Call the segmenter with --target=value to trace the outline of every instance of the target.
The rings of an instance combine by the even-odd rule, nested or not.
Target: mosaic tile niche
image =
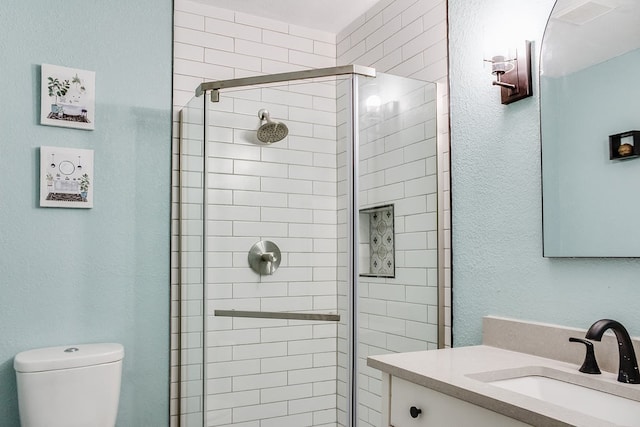
[[[394,247],[395,243],[394,228],[394,205],[387,205],[364,209],[359,211],[360,229],[360,276],[373,277],[395,277],[395,254]]]

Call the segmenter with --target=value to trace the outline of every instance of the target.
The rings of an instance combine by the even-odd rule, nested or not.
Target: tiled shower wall
[[[248,422],[260,420],[260,427],[334,426],[336,416],[336,350],[337,326],[335,322],[320,322],[212,317],[215,309],[278,312],[336,312],[336,238],[337,234],[336,195],[335,81],[290,84],[223,92],[219,103],[210,104],[208,151],[209,173],[207,280],[207,335],[206,352],[207,403],[206,426],[248,426]],[[247,267],[247,253],[253,244],[261,240],[275,241],[282,252],[282,264],[272,276],[261,276]],[[276,120],[282,120],[289,128],[289,137],[267,146],[257,142],[256,131],[260,123],[256,112],[266,107]]]
[[[203,309],[204,305],[202,301],[204,272],[203,251],[204,247],[203,222],[204,193],[203,184],[204,160],[203,156],[204,142],[204,100],[195,98],[180,111],[180,165],[179,180],[174,179],[181,187],[173,189],[173,198],[179,198],[180,222],[174,221],[174,230],[179,230],[179,236],[173,236],[172,245],[180,248],[179,261],[180,271],[175,274],[180,276],[180,287],[172,286],[172,386],[171,401],[172,425],[176,423],[175,413],[183,413],[182,424],[187,426],[196,425],[202,426],[202,417],[201,412],[204,381],[203,374]],[[181,387],[181,409],[175,396],[177,386]],[[180,318],[175,315],[178,304],[180,304]],[[172,262],[172,268],[176,266],[175,253]],[[180,339],[180,355],[176,351]],[[180,370],[180,384],[176,381]],[[182,331],[180,335],[174,334],[178,330]]]
[[[174,23],[174,106],[177,111],[193,97],[196,88],[201,82],[308,69],[336,66],[336,35],[234,11],[212,7],[190,0],[176,0],[174,6],[175,10]]]
[[[243,309],[269,311],[336,311],[336,247],[335,82],[291,86],[284,91],[274,87],[223,93],[219,104],[205,104],[212,109],[209,124],[223,124],[209,127],[209,170],[208,243],[211,252],[207,256],[209,284],[206,312],[211,315],[214,309]],[[336,416],[336,325],[318,322],[238,319],[209,317],[204,335],[197,323],[182,319],[183,345],[198,345],[207,340],[206,367],[204,372],[183,368],[182,411],[194,413],[182,418],[182,425],[203,425],[197,414],[203,408],[202,380],[211,394],[207,403],[206,425],[251,424],[253,418],[270,418],[261,425],[295,426],[333,423]],[[175,2],[174,103],[177,112],[192,97],[196,86],[201,82],[335,65],[335,35],[183,0]],[[283,265],[274,276],[261,278],[247,267],[246,255],[251,245],[264,237],[279,244],[283,253]],[[291,136],[270,146],[254,145],[260,107],[269,109],[274,119],[287,122]],[[178,385],[173,383],[172,424],[177,425],[178,402],[175,398]],[[173,271],[174,308],[177,303],[178,271]],[[173,348],[177,347],[178,320],[173,318]],[[181,356],[197,360],[195,353],[188,349]],[[244,373],[231,380],[227,375],[236,371]],[[174,365],[171,378],[176,381],[178,368]],[[198,307],[188,307],[198,315]]]
[[[365,14],[360,17],[337,35],[337,65],[354,63],[374,67],[378,71],[436,83],[438,95],[437,137],[438,187],[438,211],[440,276],[438,280],[443,292],[439,294],[444,306],[444,312],[439,316],[445,327],[443,341],[444,346],[451,347],[451,248],[449,151],[448,52],[447,17],[447,0],[381,0]]]
[[[175,26],[174,103],[176,112],[191,99],[195,87],[203,81],[207,81],[336,65],[336,36],[318,31],[240,13],[210,7],[188,0],[176,0]],[[441,1],[427,0],[392,1],[384,0],[338,35],[338,62],[371,65],[379,70],[439,82],[440,107],[439,126],[439,158],[441,194],[439,218],[442,227],[448,230],[448,123],[446,95],[446,3]],[[177,425],[177,365],[172,369],[172,424]],[[173,314],[177,312],[178,284],[177,262],[174,254],[172,281]],[[172,318],[172,360],[178,360],[175,353],[178,341],[178,318]],[[450,299],[447,297],[445,344],[450,345]],[[448,233],[441,238],[446,250],[446,273],[442,279],[449,287],[448,258]],[[188,330],[191,326],[182,324],[186,336],[202,336],[202,332]],[[182,403],[195,410],[199,405],[196,398]],[[177,217],[177,197],[174,196],[174,218]],[[177,154],[177,119],[174,146]],[[345,160],[338,155],[338,162]]]
[[[414,212],[410,226],[417,234],[426,233],[427,240],[404,239],[404,244],[424,254],[421,263],[431,263],[430,268],[424,269],[426,280],[419,282],[428,286],[418,290],[433,298],[437,294],[444,304],[444,312],[437,318],[432,306],[418,316],[426,315],[426,322],[420,324],[420,338],[433,342],[436,323],[443,322],[445,326],[443,341],[444,346],[451,346],[451,294],[450,239],[449,147],[448,100],[447,3],[442,0],[382,0],[337,35],[337,65],[354,63],[374,67],[378,71],[437,83],[438,116],[429,123],[437,128],[437,139],[435,149],[429,148],[424,178],[433,187],[435,178],[433,161],[437,159],[437,209],[435,213],[433,195],[429,196],[423,213]],[[389,318],[378,315],[382,312],[390,313],[385,305],[395,305],[409,302],[405,295],[389,294],[382,299],[392,301],[388,304],[376,298],[364,298],[365,303],[361,310],[361,323],[367,330],[364,335],[366,341],[359,346],[361,355],[387,352],[385,337],[389,332],[389,325],[404,321],[400,318],[376,324],[376,320]],[[362,359],[358,365],[362,375],[359,383],[360,403],[359,412],[360,422],[364,425],[376,425],[379,419],[378,409],[381,405],[379,374],[367,368]],[[420,344],[407,339],[396,348],[406,350],[417,349]],[[367,297],[370,284],[361,279],[360,295]],[[365,207],[373,206],[374,201],[360,195]],[[375,291],[379,295],[383,285],[373,283]],[[435,220],[439,234],[436,238],[433,226]],[[374,318],[374,324],[366,323],[367,318]],[[385,280],[372,280],[393,283],[393,279]],[[371,183],[373,174],[364,181]],[[436,262],[434,250],[439,253]],[[433,262],[441,263],[435,269]],[[403,334],[391,333],[399,338]]]
[[[436,87],[431,83],[410,81],[391,75],[378,75],[372,89],[394,87],[394,98],[387,100],[374,112],[367,111],[366,85],[361,88],[359,130],[359,208],[366,209],[394,203],[395,278],[360,277],[358,285],[359,352],[358,357],[359,427],[380,427],[381,389],[381,373],[366,366],[366,358],[371,355],[432,349],[438,348],[438,281],[437,198]]]

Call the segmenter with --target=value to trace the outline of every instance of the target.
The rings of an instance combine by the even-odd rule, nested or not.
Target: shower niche
[[[395,278],[395,257],[394,210],[394,205],[390,204],[359,210],[359,224],[360,228],[359,233],[359,276],[364,277],[374,277]]]

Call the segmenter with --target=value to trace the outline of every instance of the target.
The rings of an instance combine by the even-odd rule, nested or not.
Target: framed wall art
[[[93,208],[93,185],[93,150],[41,146],[40,151],[40,207]]]
[[[42,64],[41,69],[41,124],[89,130],[95,130],[95,72],[46,64]]]

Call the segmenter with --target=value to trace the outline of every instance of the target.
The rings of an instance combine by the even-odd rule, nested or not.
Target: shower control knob
[[[414,406],[413,405],[410,409],[410,414],[412,418],[417,418],[422,412],[422,410]]]
[[[280,265],[281,261],[281,252],[277,245],[270,241],[263,240],[253,245],[248,254],[248,262],[251,268],[257,273],[261,275],[273,275]]]

